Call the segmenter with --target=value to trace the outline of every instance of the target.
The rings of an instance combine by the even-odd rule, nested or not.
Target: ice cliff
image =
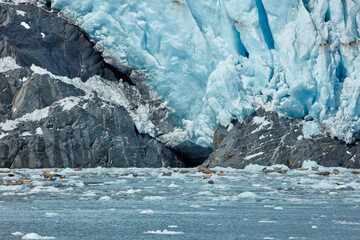
[[[172,111],[171,117],[177,127],[172,132],[159,135],[160,140],[174,146],[188,140],[202,146],[211,146],[214,131],[219,124],[231,127],[232,120],[241,121],[259,107],[277,111],[288,117],[304,118],[317,124],[329,134],[349,143],[355,141],[354,137],[360,129],[360,98],[359,47],[360,0],[344,0],[281,0],[277,1],[265,0],[152,0],[144,1],[122,0],[115,1],[107,0],[92,1],[52,0],[52,7],[71,19],[94,39],[108,62],[125,71],[140,69],[146,74],[148,83],[156,95],[162,99]],[[139,132],[152,132],[149,128],[140,129]]]

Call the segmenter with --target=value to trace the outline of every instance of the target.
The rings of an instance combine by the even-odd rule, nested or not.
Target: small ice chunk
[[[303,125],[303,129],[302,130],[305,138],[309,138],[320,135],[321,132],[320,127],[317,122],[312,121],[308,121]]]
[[[48,212],[50,213],[45,213],[45,216],[49,218],[59,215],[58,213]]]
[[[21,22],[21,24],[24,28],[29,29],[30,29],[30,27],[27,23],[23,22]]]
[[[281,207],[274,207],[274,210],[283,210],[283,207],[279,206]]]
[[[87,191],[83,193],[82,196],[85,197],[95,197],[96,195],[96,193],[92,191]]]
[[[318,189],[335,189],[336,187],[336,185],[325,181],[320,181],[322,182],[311,185],[311,188]]]
[[[169,231],[166,229],[162,230],[164,231],[159,230],[153,231],[148,231],[143,233],[152,234],[159,234],[170,235],[181,234],[185,234],[182,232],[173,231]]]
[[[168,228],[178,228],[178,226],[176,225],[169,225]]]
[[[256,164],[251,164],[247,165],[244,169],[244,171],[249,172],[258,172],[262,170],[265,166],[260,165]]]
[[[155,212],[153,210],[149,209],[147,210],[143,210],[139,212],[142,214],[152,214]]]
[[[215,194],[209,191],[202,191],[197,193],[199,194],[197,195],[207,195],[210,196]]]
[[[40,240],[45,239],[56,239],[56,237],[46,236],[41,236],[36,233],[29,233],[25,235],[21,238],[24,239],[28,240],[31,239],[42,239]]]
[[[104,197],[100,197],[99,200],[106,201],[111,200],[111,197],[107,196],[102,196]]]
[[[314,167],[315,168],[319,167],[319,165],[314,161],[309,160],[305,160],[303,163],[302,168],[306,168],[310,169]]]
[[[47,37],[46,36],[43,32],[40,33],[42,37],[43,38]]]
[[[258,221],[260,223],[276,223],[276,221],[274,220],[263,219]]]
[[[312,229],[314,229],[318,228],[318,227],[314,225],[313,224]]]
[[[175,188],[180,187],[172,182],[168,187],[171,188]]]
[[[197,204],[195,205],[189,205],[189,207],[194,208],[201,208],[202,206]]]
[[[147,196],[142,199],[144,200],[163,200],[167,198],[160,196],[159,196]]]
[[[360,225],[360,222],[354,222],[340,221],[333,220],[332,222],[336,223],[334,224],[349,225]]]
[[[256,198],[257,196],[255,193],[246,191],[247,192],[240,193],[238,196],[238,198]]]
[[[133,193],[141,192],[141,190],[139,189],[133,190],[135,189],[128,189],[126,192],[126,194],[135,194]]]
[[[18,236],[25,235],[21,232],[17,231],[13,233],[10,233],[14,236]]]

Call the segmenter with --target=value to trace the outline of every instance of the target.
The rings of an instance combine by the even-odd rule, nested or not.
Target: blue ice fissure
[[[235,43],[237,49],[238,54],[244,57],[249,58],[249,53],[243,43],[241,39],[241,37],[240,33],[236,28],[234,24],[233,28],[233,32]]]
[[[255,0],[256,5],[258,10],[259,17],[259,21],[260,27],[262,31],[265,41],[269,49],[274,49],[274,41],[271,30],[269,26],[267,15],[266,11],[262,2],[262,0]]]

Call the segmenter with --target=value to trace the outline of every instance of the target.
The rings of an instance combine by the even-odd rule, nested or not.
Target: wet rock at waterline
[[[268,165],[280,164],[284,164],[292,168],[300,168],[305,160],[312,160],[323,166],[340,166],[350,168],[360,168],[360,148],[357,144],[349,145],[328,136],[320,135],[307,135],[308,132],[316,132],[312,130],[308,131],[308,128],[322,128],[322,126],[312,121],[307,121],[299,119],[292,119],[281,116],[275,112],[267,112],[263,109],[258,109],[255,113],[245,119],[243,123],[236,123],[232,129],[228,131],[223,127],[219,127],[215,133],[214,140],[214,151],[204,163],[203,166],[210,167],[220,166],[225,167],[243,168],[250,164]]]

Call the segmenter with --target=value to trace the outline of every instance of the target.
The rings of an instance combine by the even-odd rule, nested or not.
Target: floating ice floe
[[[180,186],[173,183],[175,182],[173,182],[167,187],[172,188],[177,188]]]
[[[153,210],[149,209],[145,210],[141,210],[140,213],[143,214],[152,214],[155,212]]]
[[[104,197],[100,197],[99,200],[106,201],[111,200],[111,197],[107,196],[102,196]]]
[[[241,193],[236,197],[241,198],[256,198],[257,196],[255,193],[251,192],[245,192]]]
[[[147,196],[142,199],[144,200],[156,201],[159,200],[165,200],[166,198],[167,197],[159,196]]]
[[[60,213],[47,212],[49,213],[45,213],[45,216],[49,218],[56,216],[60,215],[58,214]]]
[[[148,231],[143,233],[151,234],[155,234],[168,235],[184,234],[184,232],[174,231],[170,231],[166,229],[162,230],[164,231],[159,230],[153,231]]]
[[[27,240],[32,240],[34,239],[39,240],[52,239],[56,239],[56,237],[48,236],[42,236],[36,233],[29,233],[25,235],[22,238],[22,239]]]

